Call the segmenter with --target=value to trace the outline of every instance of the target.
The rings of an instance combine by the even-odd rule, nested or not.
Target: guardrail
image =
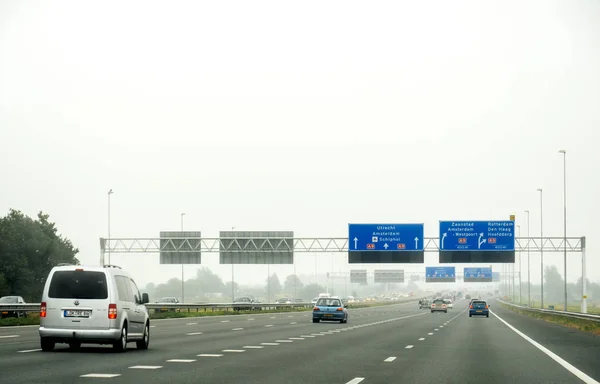
[[[301,303],[292,303],[288,304],[276,303],[151,303],[145,304],[146,308],[151,311],[169,311],[190,312],[196,312],[212,310],[213,311],[218,310],[227,311],[259,309],[261,310],[286,309],[309,308],[314,305],[310,302],[303,302]],[[0,304],[0,312],[8,311],[27,312],[39,312],[41,303],[29,303],[27,304]],[[390,301],[389,304],[397,304],[409,301],[419,300],[417,297],[404,300]],[[347,305],[350,307],[354,304],[359,305],[374,303],[387,302],[385,301],[373,301],[365,303],[363,302],[357,303],[351,303]]]
[[[285,304],[277,303],[246,303],[149,303],[145,304],[146,308],[150,310],[177,310],[190,312],[203,310],[219,310],[250,309],[259,309],[307,308],[313,305],[309,302]],[[6,311],[29,312],[39,312],[41,303],[29,303],[27,304],[0,304],[0,312]]]
[[[504,304],[526,311],[542,313],[555,315],[586,320],[594,321],[596,322],[600,322],[600,315],[586,314],[575,312],[562,311],[545,309],[533,308],[512,303],[508,302],[499,299],[495,299]]]

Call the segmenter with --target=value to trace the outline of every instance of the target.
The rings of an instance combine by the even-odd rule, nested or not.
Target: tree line
[[[232,281],[225,282],[216,274],[206,267],[201,267],[196,272],[196,276],[185,280],[183,288],[186,302],[195,301],[230,301],[233,292],[235,297],[250,296],[260,300],[266,300],[270,297],[273,300],[279,297],[285,297],[309,300],[321,293],[326,291],[326,287],[316,284],[310,284],[306,285],[294,274],[287,276],[282,284],[276,272],[267,277],[262,285],[254,286],[241,286],[237,283],[234,284],[232,293]],[[149,283],[142,290],[150,295],[152,302],[164,297],[176,297],[181,299],[181,279],[173,278],[164,283],[159,284]]]
[[[34,219],[17,210],[11,209],[7,215],[0,218],[0,296],[13,295],[21,296],[28,302],[40,302],[45,280],[52,267],[60,263],[80,264],[76,256],[79,251],[73,245],[70,240],[59,234],[55,224],[49,220],[49,216],[40,211]]]

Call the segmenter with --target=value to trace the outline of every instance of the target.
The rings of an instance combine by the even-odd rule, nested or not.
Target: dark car
[[[348,312],[342,302],[339,298],[320,298],[313,309],[313,323],[317,323],[322,320],[333,321],[338,321],[341,323],[347,323],[348,319]]]
[[[14,304],[26,304],[23,298],[19,296],[5,296],[0,299],[0,305],[3,304],[7,305]],[[26,317],[28,312],[24,311],[7,310],[1,309],[1,314],[0,318],[13,317]]]
[[[489,318],[489,306],[487,302],[483,300],[473,300],[470,305],[469,308],[469,317],[476,316],[485,316]]]
[[[419,309],[425,308],[429,309],[431,305],[431,302],[427,299],[423,299],[419,301]]]
[[[249,296],[246,296],[242,297],[238,297],[234,302],[234,304],[239,304],[233,307],[234,311],[251,310],[261,310],[262,308],[260,305],[260,301],[258,301]]]

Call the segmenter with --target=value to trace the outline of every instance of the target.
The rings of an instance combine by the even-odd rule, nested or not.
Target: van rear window
[[[104,272],[86,271],[57,271],[53,274],[48,293],[49,298],[68,299],[107,299],[108,295],[106,276]]]

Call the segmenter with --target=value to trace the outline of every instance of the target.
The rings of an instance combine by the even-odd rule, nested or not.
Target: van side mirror
[[[142,304],[145,304],[150,302],[148,293],[143,293],[142,296]]]

